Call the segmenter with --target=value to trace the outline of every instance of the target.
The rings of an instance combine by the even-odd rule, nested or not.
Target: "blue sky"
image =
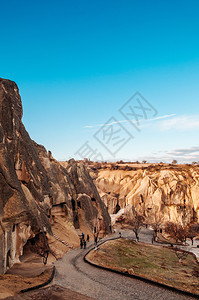
[[[51,1],[1,1],[0,77],[16,81],[20,89],[24,110],[23,121],[32,139],[46,147],[58,159],[81,158],[79,154],[86,142],[93,151],[91,159],[99,153],[105,160],[124,159],[132,160],[165,161],[177,160],[188,162],[199,160],[198,132],[199,128],[199,91],[198,87],[199,77],[199,1],[153,1],[86,0],[70,1],[65,0]],[[154,117],[152,111],[140,118],[139,133],[119,110],[137,90],[158,111]],[[106,129],[115,131],[119,130],[120,141],[129,133],[133,138],[117,151],[112,149],[102,131]],[[112,116],[117,122],[103,126]],[[96,134],[101,129],[102,136],[96,139]]]

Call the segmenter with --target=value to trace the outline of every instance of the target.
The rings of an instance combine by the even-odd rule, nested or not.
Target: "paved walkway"
[[[194,240],[193,246],[192,247],[191,240],[187,240],[187,246],[183,246],[177,245],[177,247],[183,249],[183,250],[191,252],[195,254],[198,260],[199,260],[199,247],[197,247],[199,244],[199,240]],[[148,228],[142,228],[142,229],[139,235],[139,241],[151,244],[152,239],[153,235],[153,230],[151,230]],[[135,239],[135,233],[129,230],[123,230],[122,233],[123,237]],[[164,246],[168,246],[168,244],[154,242],[154,245]],[[173,246],[176,247],[176,245]]]
[[[173,291],[134,279],[130,278],[114,273],[96,268],[84,262],[83,257],[87,250],[74,249],[76,250],[71,250],[61,259],[55,263],[56,269],[56,274],[52,284],[56,284],[96,299],[111,300],[109,299],[122,300],[132,299],[147,300],[151,299],[170,300],[194,299],[193,297],[189,297]],[[140,241],[151,243],[152,233],[149,229],[144,229],[140,235]],[[133,232],[127,231],[122,231],[122,236],[135,238]],[[110,238],[118,237],[118,233],[114,233]],[[93,248],[93,244],[90,241],[89,248]]]

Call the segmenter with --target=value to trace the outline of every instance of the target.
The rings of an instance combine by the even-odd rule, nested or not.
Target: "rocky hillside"
[[[190,223],[199,219],[199,166],[195,165],[176,165],[156,164],[152,165],[142,164],[98,164],[89,164],[91,174],[95,182],[101,197],[107,207],[109,212],[112,216],[113,221],[118,219],[121,216],[131,218],[134,210],[140,215],[145,216],[145,222],[149,224],[156,223],[164,224],[168,221],[185,225]]]
[[[75,229],[84,230],[88,233],[96,231],[102,234],[110,231],[110,217],[105,206],[101,200],[94,184],[90,176],[83,163],[77,163],[73,160],[69,161],[66,168],[60,165],[44,147],[32,141],[22,122],[22,104],[17,85],[13,82],[8,80],[0,79],[0,273],[3,273],[16,262],[23,253],[23,249],[29,240],[35,248],[35,242],[43,240],[43,248],[50,246],[55,254],[60,255],[67,249],[61,249],[65,246],[59,242],[59,247],[57,247],[57,241],[64,238],[65,242],[70,245],[78,242],[78,231]]]

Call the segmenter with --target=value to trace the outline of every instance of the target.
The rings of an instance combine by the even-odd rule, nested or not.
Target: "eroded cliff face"
[[[101,200],[94,184],[88,172],[82,163],[76,163],[73,159],[68,163],[66,168],[60,165],[44,147],[35,143],[29,136],[21,120],[22,116],[22,104],[17,85],[13,82],[8,80],[0,79],[0,273],[3,273],[16,262],[18,261],[23,252],[23,248],[27,241],[40,233],[48,237],[44,239],[47,245],[49,240],[53,245],[53,239],[54,231],[60,234],[64,232],[69,244],[73,242],[70,237],[71,234],[78,241],[77,229],[85,228],[91,232],[95,229],[103,234],[110,231],[110,217],[104,204]],[[53,251],[56,252],[56,244],[55,242]],[[61,253],[57,250],[60,255],[66,250],[64,249]]]
[[[120,216],[127,218],[133,217],[132,212],[132,207],[139,214],[145,217],[145,222],[149,224],[158,223],[164,224],[168,221],[185,225],[190,223],[199,219],[199,166],[191,165],[168,165],[164,164],[160,165],[138,166],[113,165],[105,164],[96,170],[94,166],[90,166],[92,175],[94,179],[100,195],[112,217],[113,222],[117,220]]]

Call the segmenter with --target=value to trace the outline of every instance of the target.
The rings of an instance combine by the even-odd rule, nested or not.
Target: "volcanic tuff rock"
[[[33,238],[40,233],[47,232],[47,236],[53,236],[53,227],[56,222],[57,230],[59,233],[59,225],[56,221],[56,216],[59,215],[65,223],[70,223],[70,228],[75,232],[74,227],[77,229],[84,225],[92,231],[95,227],[95,231],[110,232],[110,217],[105,206],[101,200],[94,184],[88,172],[83,164],[79,164],[72,160],[67,164],[67,169],[60,165],[44,147],[32,141],[22,122],[22,104],[17,85],[13,82],[8,80],[0,79],[0,273],[4,273],[15,262],[19,260],[19,256],[23,254],[23,248],[29,238]]]
[[[100,195],[113,219],[114,222],[122,215],[128,218],[132,218],[132,208],[140,215],[144,215],[146,223],[150,224],[155,223],[160,223],[164,225],[167,221],[186,225],[199,219],[199,166],[195,165],[165,165],[167,164],[137,165],[132,164],[130,165],[105,164],[97,169],[91,166],[91,172]]]

